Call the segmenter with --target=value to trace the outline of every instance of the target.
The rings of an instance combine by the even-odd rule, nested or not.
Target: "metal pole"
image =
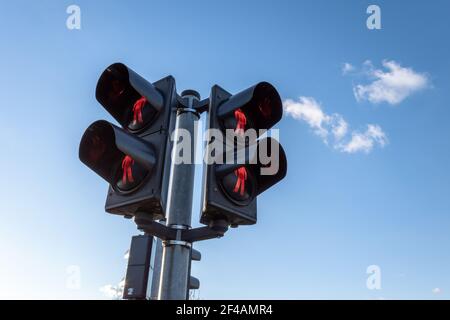
[[[153,265],[152,263],[153,269],[152,276],[150,281],[151,281],[149,299],[152,300],[157,300],[158,298],[159,286],[161,274],[162,252],[163,251],[162,246],[162,241],[158,238],[155,237],[154,249]]]
[[[191,214],[195,167],[194,160],[195,147],[194,143],[195,139],[195,122],[200,117],[193,107],[194,100],[200,100],[199,94],[191,89],[183,92],[181,96],[188,101],[187,107],[183,106],[178,109],[173,137],[174,137],[173,155],[177,156],[184,152],[190,152],[190,163],[186,163],[176,164],[172,155],[171,175],[169,181],[166,217],[167,219],[166,226],[173,228],[178,230],[177,240],[169,240],[163,241],[163,252],[161,276],[158,299],[161,300],[184,300],[188,298],[189,274],[191,243],[180,240],[181,234],[180,230],[191,228]],[[182,140],[186,138],[186,134],[189,134],[190,140],[190,150],[186,150],[186,141]]]

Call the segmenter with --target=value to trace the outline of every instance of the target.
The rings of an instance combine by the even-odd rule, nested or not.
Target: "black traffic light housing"
[[[225,129],[236,128],[236,118],[233,113],[239,108],[246,116],[247,124],[245,129],[269,129],[282,119],[282,106],[281,99],[276,89],[269,82],[261,82],[256,85],[249,88],[237,94],[232,95],[216,85],[212,88],[211,97],[216,100],[214,102],[216,109],[216,115],[210,119],[214,128],[220,128]],[[214,108],[211,104],[210,111]]]
[[[203,202],[200,222],[210,226],[214,221],[224,219],[232,226],[256,224],[257,218],[257,196],[285,177],[287,170],[287,160],[283,149],[279,143],[272,138],[259,139],[259,129],[268,130],[282,118],[282,105],[280,96],[272,85],[266,82],[262,82],[237,94],[233,95],[216,85],[211,89],[207,128],[220,130],[225,137],[226,130],[233,129],[236,133],[239,129],[243,133],[250,129],[256,129],[255,140],[248,140],[240,145],[236,145],[234,139],[230,142],[227,137],[216,143],[222,143],[224,155],[219,156],[224,163],[205,164],[203,180]],[[264,151],[270,157],[276,153],[278,170],[270,175],[261,174],[261,169],[269,164],[260,160],[259,151]],[[216,137],[210,136],[206,148],[206,154],[211,155],[211,147]],[[234,163],[227,163],[225,152],[231,150],[234,154]],[[237,155],[241,150],[246,158],[239,161]]]
[[[124,288],[123,299],[130,300],[145,300],[147,297],[147,288],[151,265],[151,259],[153,243],[153,237],[149,235],[140,235],[136,236],[133,236],[130,248]]]
[[[174,82],[173,78],[169,77],[152,84],[133,71],[123,64],[119,63],[115,63],[107,68],[102,74],[97,84],[96,91],[96,98],[99,102],[117,121],[123,128],[133,133],[152,133],[164,128],[168,121],[170,110],[164,104],[168,97],[164,95],[170,95],[170,82]]]
[[[102,105],[117,121],[123,127],[120,128],[106,121],[96,121],[86,131],[80,143],[79,154],[80,160],[107,181],[110,185],[105,206],[105,210],[110,213],[131,217],[141,211],[151,215],[153,219],[163,219],[166,197],[166,188],[169,172],[163,168],[170,168],[170,148],[166,147],[171,144],[169,133],[173,125],[170,120],[177,103],[176,91],[174,78],[169,76],[152,84],[121,63],[117,63],[108,67],[102,74],[98,82],[96,90],[96,98]]]

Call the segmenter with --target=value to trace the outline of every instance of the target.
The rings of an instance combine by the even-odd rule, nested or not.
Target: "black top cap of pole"
[[[200,100],[200,95],[197,91],[190,89],[186,90],[184,90],[181,94],[182,97],[190,96],[194,96],[195,97],[199,100]]]

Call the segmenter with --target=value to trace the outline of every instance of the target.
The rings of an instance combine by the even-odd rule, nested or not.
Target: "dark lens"
[[[259,101],[258,104],[258,108],[264,118],[269,119],[272,115],[272,106],[270,98],[266,97]]]

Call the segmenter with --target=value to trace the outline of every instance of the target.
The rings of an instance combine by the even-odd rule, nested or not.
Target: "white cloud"
[[[116,300],[122,298],[125,282],[123,278],[119,283],[118,285],[112,285],[110,284],[103,286],[99,289],[107,298]]]
[[[443,291],[439,288],[434,288],[432,291],[433,294],[437,295],[441,293]]]
[[[110,284],[108,285],[103,286],[99,289],[100,291],[100,292],[108,298],[113,299],[117,299],[120,297],[120,293],[118,292],[118,288],[115,286]]]
[[[348,124],[341,115],[335,114],[334,117],[335,120],[333,124],[332,122],[332,132],[336,140],[340,140],[347,134],[348,130]]]
[[[352,64],[348,63],[343,63],[342,66],[342,74],[345,75],[354,71],[355,71],[355,67]]]
[[[323,138],[327,135],[327,131],[324,127],[324,123],[327,122],[328,117],[322,110],[320,105],[314,98],[308,97],[300,97],[298,102],[289,99],[284,102],[284,107],[285,111],[295,119],[299,120],[303,120],[307,122],[310,127],[314,129],[315,133]]]
[[[386,145],[388,141],[386,135],[383,131],[380,126],[376,125],[368,124],[365,132],[353,131],[351,138],[348,142],[339,144],[335,147],[343,152],[350,153],[362,152],[369,153],[376,144],[382,147]]]
[[[379,125],[368,124],[366,132],[353,131],[349,138],[349,126],[346,120],[340,114],[336,114],[329,115],[323,111],[322,107],[314,98],[301,96],[297,102],[289,98],[283,102],[285,112],[296,120],[304,121],[308,124],[315,134],[320,137],[327,146],[331,142],[335,150],[347,153],[363,152],[368,153],[377,145],[383,147],[388,143],[386,135]]]
[[[358,101],[366,100],[372,103],[378,103],[385,102],[393,105],[398,104],[414,93],[427,87],[429,83],[429,79],[425,74],[417,73],[411,68],[402,67],[398,62],[385,60],[382,64],[386,71],[379,69],[375,69],[370,61],[365,61],[363,65],[363,73],[374,81],[367,85],[359,84],[355,85],[353,89],[355,97]]]
[[[284,100],[284,110],[295,119],[305,121],[313,130],[317,135],[321,137],[324,142],[328,143],[330,132],[335,140],[340,140],[347,132],[348,125],[341,115],[338,114],[328,115],[323,111],[321,105],[314,98],[301,96],[298,101],[296,101],[290,99]]]

